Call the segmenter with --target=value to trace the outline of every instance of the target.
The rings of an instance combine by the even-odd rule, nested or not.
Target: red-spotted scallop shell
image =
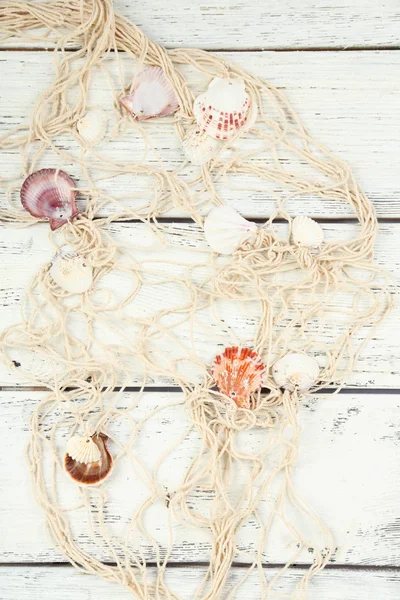
[[[135,78],[132,92],[120,100],[122,106],[139,121],[146,120],[153,117],[161,117],[169,115],[175,112],[179,107],[179,103],[178,98],[173,88],[160,67],[149,67],[145,69]]]
[[[250,96],[247,94],[244,81],[240,78],[217,78],[212,80],[206,92],[197,97],[194,103],[193,110],[196,121],[201,130],[208,135],[217,139],[226,140],[232,137],[241,130],[246,130],[249,119],[254,120],[254,110],[251,111],[252,105]]]
[[[260,356],[250,348],[233,346],[226,348],[222,354],[216,356],[212,368],[212,374],[219,391],[230,398],[241,408],[250,408],[250,398],[253,393],[261,389],[263,378],[265,371],[265,366]]]
[[[20,195],[21,202],[24,208],[33,216],[39,218],[48,218],[51,229],[54,230],[74,219],[79,213],[75,203],[76,191],[75,192],[76,185],[72,178],[65,172],[57,169],[49,168],[45,168],[33,173],[26,178],[21,188]]]
[[[97,433],[92,436],[85,437],[76,435],[68,440],[64,462],[65,469],[72,479],[83,485],[95,485],[103,481],[111,472],[113,465],[113,460],[106,444],[108,437],[102,433]]]

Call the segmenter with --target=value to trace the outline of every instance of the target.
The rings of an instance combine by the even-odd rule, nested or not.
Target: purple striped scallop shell
[[[79,213],[75,201],[76,193],[75,189],[76,185],[72,178],[66,173],[60,170],[50,168],[46,168],[33,173],[26,178],[21,188],[20,195],[21,202],[24,208],[33,216],[39,218],[48,218],[51,229],[55,230],[75,218]]]

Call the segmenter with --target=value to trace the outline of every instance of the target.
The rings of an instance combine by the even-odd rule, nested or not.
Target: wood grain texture
[[[0,322],[4,326],[19,322],[21,302],[32,276],[54,256],[48,238],[48,225],[43,223],[27,229],[3,229],[0,244]],[[150,249],[156,245],[156,240],[145,224],[137,223],[115,223],[108,228],[117,244],[128,244],[135,258],[142,260],[166,261],[162,269],[171,275],[183,273],[183,267],[178,264],[203,264],[206,256],[200,249],[208,251],[203,232],[194,225],[182,223],[166,225],[167,239],[171,245],[159,250]],[[399,346],[397,341],[399,325],[399,310],[397,307],[380,326],[362,353],[353,372],[346,380],[347,386],[365,386],[382,388],[399,387],[398,367],[399,363]],[[258,321],[258,307],[254,306],[250,314],[245,315],[235,303],[228,303],[220,306],[220,314],[227,325],[219,327],[213,332],[199,326],[196,331],[196,352],[201,359],[210,364],[222,345],[239,338],[243,344],[254,336]],[[150,317],[162,308],[175,307],[181,298],[183,303],[188,298],[180,285],[172,283],[159,285],[145,285],[139,295],[130,305],[129,314],[140,317]],[[400,224],[382,224],[377,240],[376,257],[379,264],[390,270],[396,279],[400,280],[400,257],[398,251],[398,238],[400,231]],[[323,223],[327,240],[345,240],[355,236],[359,227],[354,224]],[[103,280],[101,284],[118,294],[131,289],[131,279],[125,274],[117,274]],[[36,368],[42,371],[46,369],[38,358],[19,350],[11,353],[11,358],[28,370]],[[19,373],[17,368],[11,370],[1,363],[0,368],[0,385],[22,385],[26,382]],[[142,385],[142,365],[134,359],[131,364],[132,385]],[[191,343],[189,325],[176,329],[183,345],[190,353]],[[150,375],[147,385],[175,385],[170,378]],[[100,340],[111,344],[112,332],[107,329],[104,334],[99,333]],[[71,326],[76,333],[81,325],[79,321],[74,322],[71,316]],[[214,322],[215,317],[204,313],[205,322]],[[348,299],[337,299],[340,307],[347,305]],[[160,271],[160,265],[154,262],[153,269]],[[168,340],[161,338],[160,350]],[[237,338],[232,337],[228,327],[236,334]],[[136,334],[132,325],[131,336]],[[191,370],[187,374],[195,376]],[[277,228],[283,231],[284,225]],[[175,352],[171,345],[171,353]]]
[[[324,143],[337,156],[348,163],[376,208],[379,217],[400,217],[399,175],[400,169],[400,115],[398,109],[400,101],[400,52],[289,52],[285,53],[263,52],[221,54],[227,59],[268,80],[286,93],[289,100],[305,124],[320,142]],[[0,56],[2,83],[0,94],[0,133],[4,133],[16,126],[28,123],[30,112],[39,95],[51,83],[53,58],[50,54],[37,52],[2,52]],[[229,189],[226,180],[216,187],[223,199],[250,217],[267,217],[275,206],[268,191],[268,186],[262,185],[260,190],[248,191],[256,182],[244,175],[232,181],[245,189]],[[295,213],[327,218],[354,217],[352,209],[344,203],[305,196],[288,204],[288,210]],[[179,167],[184,158],[180,142],[171,124],[145,124],[154,134],[155,145],[166,165],[172,169]],[[101,144],[99,150],[115,160],[141,160],[144,151],[142,143],[133,133],[112,144]],[[126,194],[130,186],[138,193],[146,193],[149,183],[140,177],[127,177],[102,182],[101,189],[115,194]],[[99,73],[93,73],[93,91],[89,97],[89,103],[103,106],[112,115],[112,99],[106,83]],[[20,159],[14,151],[2,152],[1,177],[19,176]],[[48,152],[40,166],[62,166],[80,181],[82,173]],[[190,84],[198,91],[205,88],[207,81],[184,68]],[[70,138],[62,137],[56,142],[61,151],[77,150]],[[126,82],[131,78],[132,64],[123,60]],[[187,216],[182,210],[176,209],[170,215]],[[148,162],[156,164],[150,154]],[[296,166],[288,159],[287,166]],[[125,199],[127,206],[133,200]]]
[[[22,566],[17,568],[4,567],[0,568],[0,600],[76,600],[110,600],[131,600],[135,597],[130,592],[115,584],[103,581],[99,578],[79,573],[71,567]],[[398,600],[400,585],[399,571],[387,570],[382,572],[359,570],[352,571],[337,569],[326,570],[316,576],[311,582],[308,600],[376,600],[381,598],[387,600]],[[192,600],[201,578],[205,575],[205,568],[187,566],[169,569],[166,576],[166,581],[182,600]],[[261,600],[261,595],[253,573],[240,589],[240,597],[244,600]],[[276,587],[279,593],[291,593],[303,572],[298,569],[290,569],[285,575],[284,580]],[[243,573],[242,569],[235,569],[229,577],[227,589],[231,589],[238,581]],[[271,577],[277,572],[273,569],[265,569],[266,577]],[[150,580],[155,575],[155,569],[149,569]],[[275,594],[270,596],[271,600],[278,600]]]
[[[205,49],[262,49],[347,48],[396,47],[399,43],[398,33],[400,10],[396,0],[390,0],[366,2],[362,0],[349,0],[345,2],[321,4],[318,0],[282,0],[278,2],[249,2],[245,0],[225,2],[218,0],[172,0],[168,2],[157,0],[144,4],[127,0],[114,0],[115,11],[131,20],[142,29],[144,33],[166,47],[197,47]],[[17,40],[8,46],[19,44]]]
[[[174,0],[166,5],[160,1],[153,3],[150,11],[140,10],[138,5],[122,0],[116,0],[115,5],[116,11],[134,21],[148,36],[169,47],[194,47],[218,49],[231,48],[293,48],[322,47],[333,48],[361,46],[365,47],[398,45],[398,27],[400,19],[399,5],[393,0],[378,3],[355,0],[337,5],[333,4],[322,6],[320,2],[313,0],[284,0],[278,4],[265,2],[251,3],[244,1],[236,1],[225,3],[215,0],[208,1],[198,0],[194,2]]]
[[[299,492],[331,530],[336,548],[333,560],[336,564],[400,566],[400,547],[398,541],[398,489],[400,478],[400,464],[396,457],[398,453],[400,430],[400,396],[392,394],[353,394],[313,397],[303,403],[299,416],[301,430],[299,460],[293,472],[294,484]],[[2,462],[2,476],[0,480],[0,518],[2,534],[0,538],[0,562],[65,562],[63,555],[54,549],[45,532],[44,515],[33,498],[24,457],[24,449],[29,437],[29,419],[32,411],[44,393],[24,391],[0,393],[0,454],[8,459]],[[137,421],[157,407],[161,409],[147,421],[133,447],[134,456],[150,470],[168,447],[186,431],[188,421],[182,404],[167,408],[167,403],[183,400],[179,393],[146,392],[131,413]],[[108,531],[117,538],[125,535],[128,518],[147,496],[148,492],[135,474],[127,457],[122,457],[105,487],[108,498],[104,512]],[[174,546],[170,560],[174,562],[205,562],[209,561],[211,537],[207,530],[192,529],[175,523],[173,527]],[[197,454],[200,442],[197,432],[193,430],[159,468],[159,484],[172,494],[193,456]],[[96,523],[96,509],[93,513],[94,538],[88,525],[85,511],[70,512],[71,523],[81,547],[106,560],[113,560],[99,540]],[[293,535],[279,523],[275,523],[263,559],[270,564],[284,563],[293,554]],[[145,512],[144,522],[163,548],[167,539],[166,523],[168,511],[161,501]],[[241,552],[234,562],[247,563],[253,559],[259,526],[250,520],[241,530],[237,538],[237,545]],[[75,484],[60,470],[57,479],[57,487],[67,506],[75,506],[78,498]],[[265,431],[255,429],[239,434],[237,446],[254,453],[265,438]],[[288,514],[297,528],[307,531],[310,544],[322,543],[313,525],[288,507]],[[200,491],[191,495],[190,506],[206,514],[210,506],[211,495]],[[122,443],[130,431],[125,420],[113,425],[110,433]],[[139,545],[147,561],[154,560],[154,550],[144,538]],[[268,514],[271,498],[268,494],[261,502],[260,514],[264,519]],[[119,404],[123,406],[134,398],[131,392],[121,395]],[[244,481],[241,470],[235,479],[235,488],[241,491]],[[296,562],[309,563],[311,554],[305,550]],[[64,450],[65,438],[59,439],[61,456]],[[116,446],[112,443],[111,452],[116,453]]]

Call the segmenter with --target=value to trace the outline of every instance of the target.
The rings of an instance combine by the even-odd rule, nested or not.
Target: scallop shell
[[[217,155],[220,148],[220,142],[204,133],[200,129],[196,124],[188,130],[184,138],[182,143],[184,151],[189,161],[195,165],[200,166],[206,163]]]
[[[319,224],[311,218],[304,216],[298,216],[293,219],[292,226],[292,236],[294,244],[305,247],[316,248],[322,245],[324,238],[324,234],[323,230]]]
[[[79,435],[75,435],[68,440],[66,449],[66,453],[74,460],[80,463],[89,464],[98,461],[100,458],[100,451],[98,445],[93,441],[92,437],[88,436],[84,437]]]
[[[134,86],[132,92],[120,100],[121,105],[138,120],[140,121],[155,117],[160,117],[169,115],[175,112],[179,107],[178,98],[173,88],[160,67],[149,67],[144,70],[138,75],[134,81]]]
[[[59,254],[54,258],[49,271],[53,279],[61,288],[70,293],[81,293],[85,292],[91,287],[93,280],[93,269],[85,260],[82,256],[74,252],[72,248],[68,246],[63,246]]]
[[[72,479],[83,485],[96,485],[105,479],[111,472],[113,465],[113,459],[106,446],[107,436],[101,433],[91,436],[92,444],[88,443],[85,437],[75,436],[68,441],[64,464],[66,471]],[[98,451],[97,458],[91,462],[82,462],[79,458],[83,458],[83,444],[88,444],[89,449],[86,451],[93,457],[96,451],[89,446],[96,445]],[[78,458],[74,458],[69,452],[70,449],[74,452],[78,451]],[[80,438],[80,440],[71,441],[75,438]]]
[[[89,147],[93,147],[102,141],[106,133],[108,121],[106,114],[102,110],[96,109],[89,109],[86,113],[77,123],[76,127],[79,134],[84,141]]]
[[[265,371],[265,366],[260,356],[254,351],[246,347],[235,347],[226,348],[222,354],[216,356],[212,368],[212,374],[220,392],[232,399],[240,408],[250,408],[250,398],[253,393],[261,389],[263,378]]]
[[[193,108],[193,112],[197,123],[200,127],[201,131],[214,138],[224,140],[231,139],[240,129],[244,130],[247,124],[250,115],[254,118],[254,112],[250,113],[251,104],[251,100],[245,89],[245,84],[242,78],[215,78],[210,84],[207,91],[196,98]]]
[[[54,230],[74,219],[79,213],[75,204],[76,190],[75,192],[76,184],[68,174],[61,170],[48,168],[50,169],[42,169],[29,175],[25,180],[21,188],[20,195],[21,202],[23,206],[32,216],[40,218],[48,218],[51,229]]]
[[[224,207],[217,207],[212,210],[206,218],[204,222],[204,229],[206,240],[213,250],[222,254],[231,254],[237,250],[244,242],[252,238],[257,231],[257,225],[245,219],[234,209],[225,205]]]
[[[306,354],[298,353],[288,353],[274,364],[273,369],[273,376],[275,381],[278,386],[290,391],[307,392],[317,381],[319,374],[319,364],[314,358]]]

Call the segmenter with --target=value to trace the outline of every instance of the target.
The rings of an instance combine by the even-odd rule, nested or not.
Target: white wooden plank
[[[152,11],[141,11],[140,15],[135,7],[126,1],[117,0],[115,10],[138,24],[149,36],[170,47],[176,46],[210,48],[303,48],[321,46],[331,48],[361,46],[398,45],[397,27],[400,17],[399,7],[394,0],[390,0],[379,4],[353,0],[337,5],[322,6],[317,0],[284,0],[278,4],[264,3],[252,3],[237,1],[222,4],[219,0],[187,2],[174,0],[166,6],[159,0],[153,7]]]
[[[3,229],[0,244],[0,321],[3,328],[19,321],[21,302],[30,281],[36,272],[52,259],[53,252],[48,239],[48,225],[43,223],[27,229]],[[172,245],[155,251],[156,240],[144,224],[129,224],[115,223],[108,228],[117,244],[128,244],[133,257],[139,260],[144,259],[154,261],[148,268],[167,273],[171,276],[182,276],[186,264],[204,264],[207,256],[201,249],[208,251],[203,232],[193,225],[187,224],[166,225],[168,242]],[[348,386],[399,387],[398,367],[399,361],[399,350],[397,339],[399,324],[399,310],[397,307],[379,327],[358,360],[354,372],[345,380]],[[237,304],[224,302],[218,305],[220,315],[224,322],[209,328],[200,326],[195,327],[195,350],[200,359],[210,364],[222,345],[229,343],[244,343],[253,340],[258,322],[259,308],[257,304],[246,304],[246,311]],[[168,307],[173,308],[187,300],[187,294],[179,283],[157,285],[144,285],[141,291],[129,305],[128,313],[134,316],[149,317]],[[397,249],[400,224],[382,224],[377,242],[377,262],[388,269],[399,279],[399,255]],[[181,342],[182,348],[162,337],[153,348],[169,344],[171,356],[189,355],[192,347],[190,328],[188,322],[174,330]],[[132,282],[126,273],[117,272],[102,279],[98,284],[110,290],[120,299],[131,290]],[[17,349],[10,354],[11,358],[21,364],[26,371],[45,372],[47,368],[36,354],[32,355]],[[357,227],[352,224],[325,224],[324,229],[328,240],[349,239],[357,233]],[[1,363],[0,370],[0,385],[27,384],[17,369],[10,369]],[[118,322],[114,319],[112,328],[113,332],[100,328],[96,338],[108,344],[112,340],[126,343],[118,333]],[[141,385],[143,381],[143,369],[140,362],[134,359],[129,363],[132,376],[131,385]],[[175,385],[174,380],[149,372],[147,385]],[[198,313],[204,325],[215,323],[215,318],[207,311]],[[82,326],[81,322],[70,315],[70,330],[77,332]],[[336,329],[333,324],[332,332],[329,327],[320,335],[328,344]],[[197,371],[188,363],[184,368],[190,377],[197,379]],[[338,298],[337,303],[339,310],[348,305],[348,298]],[[133,342],[138,330],[131,324],[129,331]],[[203,269],[197,272],[204,275],[208,272]],[[281,225],[276,228],[280,231],[285,227]],[[197,238],[190,237],[194,232]]]
[[[400,478],[400,464],[396,459],[400,427],[400,396],[393,394],[354,394],[311,398],[302,405],[299,416],[301,431],[298,463],[292,472],[296,489],[331,530],[336,548],[333,559],[336,564],[400,566],[400,547],[398,543],[398,490]],[[33,498],[24,457],[24,449],[29,437],[29,417],[44,394],[36,391],[0,392],[0,453],[4,458],[0,483],[0,521],[3,525],[0,540],[0,562],[61,562],[65,560],[60,552],[54,550],[45,533],[44,516]],[[183,401],[181,394],[146,392],[130,414],[138,421],[157,407],[159,411],[148,420],[135,441],[133,451],[135,458],[150,470],[165,452],[187,429],[188,417],[182,404],[167,408],[170,401]],[[128,520],[147,496],[148,492],[133,471],[129,459],[120,458],[106,486],[107,500],[104,512],[107,530],[116,540],[125,535]],[[208,531],[190,528],[175,522],[171,515],[174,544],[170,560],[176,562],[209,561],[211,536]],[[198,434],[193,430],[161,464],[158,473],[158,484],[173,495],[193,457],[197,455],[200,443]],[[264,562],[281,564],[293,555],[293,534],[277,522],[272,529],[263,557]],[[79,546],[100,558],[113,561],[96,533],[92,538],[85,511],[74,510],[69,515]],[[144,512],[144,522],[160,545],[162,554],[167,538],[166,524],[169,512],[161,501]],[[247,564],[253,560],[258,538],[258,526],[251,520],[242,527],[236,542],[241,551],[235,562]],[[78,497],[75,484],[60,470],[57,477],[57,485],[63,506],[77,506]],[[235,443],[248,452],[255,452],[265,440],[265,431],[255,429],[240,433]],[[313,525],[300,514],[289,510],[289,516],[295,526],[307,534],[310,544],[322,543]],[[207,516],[212,496],[200,489],[191,495],[190,505]],[[123,444],[130,429],[126,420],[120,420],[108,432]],[[155,560],[154,550],[146,539],[142,539],[140,546],[147,561]],[[67,428],[63,428],[54,436],[61,456],[64,450]],[[261,519],[267,518],[272,497],[270,492],[260,503]],[[242,489],[244,475],[241,470],[235,477],[233,486],[237,491]],[[117,404],[122,407],[134,400],[132,393],[124,393]],[[310,554],[305,550],[296,559],[297,563],[310,563]],[[96,532],[96,508],[93,513],[93,527]],[[114,454],[117,447],[113,442],[109,447]],[[95,493],[90,501],[96,507]],[[47,423],[55,421],[50,413]]]
[[[398,52],[324,52],[284,53],[264,52],[221,54],[227,59],[270,81],[285,92],[302,119],[315,136],[340,158],[348,162],[381,217],[400,217],[400,208],[398,174],[400,166],[400,117],[397,109],[400,99],[399,77],[400,57]],[[4,133],[21,124],[27,124],[31,109],[39,95],[52,81],[53,56],[42,52],[0,52],[2,83],[0,98],[0,133]],[[244,175],[229,181],[242,186],[244,190],[232,189],[225,180],[216,186],[221,197],[246,215],[263,217],[271,214],[275,206],[267,183],[257,182]],[[297,214],[325,217],[354,217],[352,209],[344,203],[310,196],[305,196],[288,204],[288,210]],[[173,126],[165,123],[145,125],[154,134],[153,139],[161,157],[169,168],[177,168],[183,161],[182,147]],[[132,199],[131,189],[146,198],[149,190],[149,179],[137,176],[125,176],[98,183],[100,189],[115,195],[125,195],[124,206],[137,206],[138,200]],[[143,158],[143,145],[131,129],[123,138],[112,144],[105,142],[99,146],[99,151],[113,160],[134,161]],[[102,105],[113,119],[112,100],[107,83],[99,73],[95,73],[89,103]],[[6,178],[14,175],[18,187],[23,180],[18,152],[8,150],[2,153],[1,175]],[[77,177],[80,185],[85,185],[82,175],[76,167],[48,152],[38,166],[61,166]],[[194,90],[204,89],[207,81],[194,75],[189,69],[183,70]],[[58,143],[60,149],[77,153],[76,146],[70,137],[63,136]],[[132,77],[132,63],[123,60],[126,82]],[[299,168],[289,155],[287,167]],[[188,216],[182,209],[176,209],[170,214]],[[188,177],[193,171],[190,167],[184,170]],[[148,156],[149,163],[155,165],[154,157]],[[247,191],[257,183],[259,190]]]
[[[116,12],[128,18],[141,27],[144,33],[166,47],[198,47],[206,49],[311,48],[319,47],[332,48],[343,48],[387,46],[398,46],[399,5],[395,0],[386,0],[382,2],[366,2],[362,0],[348,0],[339,4],[322,4],[317,0],[282,0],[278,2],[249,3],[242,0],[236,0],[224,3],[219,0],[172,0],[166,3],[161,0],[154,0],[150,3],[141,5],[124,0],[116,0],[114,4]]]
[[[107,600],[111,597],[115,600],[130,600],[134,597],[131,592],[114,583],[107,582],[97,577],[84,575],[76,571],[71,567],[29,566],[22,566],[17,568],[7,567],[0,568],[0,600],[78,600]],[[389,600],[398,600],[400,585],[400,577],[397,570],[374,571],[376,570],[324,570],[311,581],[308,600],[337,600],[341,598],[348,600],[375,600],[380,597]],[[182,600],[192,600],[201,579],[205,574],[205,567],[187,567],[167,569],[166,580],[171,589],[177,593]],[[256,576],[254,572],[240,588],[238,595],[242,600],[261,600],[261,594]],[[278,594],[287,594],[292,593],[303,572],[298,569],[290,569],[276,587]],[[244,574],[244,570],[237,568],[231,572],[226,586],[227,590],[232,589]],[[264,569],[266,577],[271,578],[277,571],[273,569]],[[154,567],[149,569],[149,581],[153,580],[156,574]],[[269,599],[277,600],[277,594],[270,594]]]

